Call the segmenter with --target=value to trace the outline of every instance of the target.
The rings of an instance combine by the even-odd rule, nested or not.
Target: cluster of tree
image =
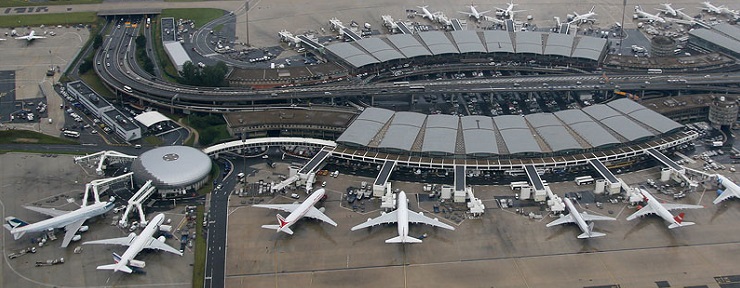
[[[222,116],[217,114],[192,114],[189,118],[190,126],[199,131],[199,137],[198,141],[200,145],[205,146],[211,145],[217,141],[230,137],[226,128],[226,122]]]
[[[153,75],[154,73],[154,64],[150,57],[146,54],[146,36],[140,35],[135,39],[136,47],[136,52],[137,60],[142,64],[142,68],[147,72]]]
[[[190,61],[188,61],[183,64],[183,68],[177,81],[182,84],[197,86],[218,87],[226,86],[225,78],[228,71],[228,68],[224,62],[219,61],[216,65],[200,67],[195,65]]]

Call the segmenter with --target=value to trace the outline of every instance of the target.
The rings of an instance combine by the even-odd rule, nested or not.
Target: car
[[[220,190],[222,188],[222,184],[218,184],[215,189],[218,190]]]
[[[91,133],[93,134],[97,134],[97,130],[92,130]]]
[[[325,181],[323,181],[321,187],[326,187],[327,182]]]

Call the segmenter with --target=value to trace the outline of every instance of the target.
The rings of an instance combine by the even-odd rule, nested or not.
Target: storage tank
[[[670,37],[662,36],[655,36],[651,41],[651,46],[650,48],[651,56],[656,57],[670,57],[674,56],[674,52],[677,47],[676,41]]]
[[[712,125],[721,126],[727,126],[731,125],[736,122],[738,115],[738,106],[735,100],[735,98],[726,96],[719,96],[721,97],[716,97],[710,106],[709,115],[709,119]]]

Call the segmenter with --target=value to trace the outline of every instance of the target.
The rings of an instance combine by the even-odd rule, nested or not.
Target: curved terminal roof
[[[364,52],[358,48],[349,43],[339,43],[332,45],[326,46],[326,49],[333,54],[347,62],[352,65],[356,67],[360,67],[371,64],[379,63],[379,61],[373,57]]]
[[[516,41],[516,52],[520,53],[543,54],[543,46],[542,37],[543,33],[539,32],[530,32],[518,32],[514,33]]]
[[[394,115],[394,111],[371,107],[364,110],[340,136],[336,141],[347,143],[351,143],[355,145],[366,146]]]
[[[182,187],[196,183],[208,177],[211,170],[212,161],[206,154],[199,150],[188,146],[164,146],[147,151],[140,155],[132,164],[131,168],[137,178],[145,181],[152,180],[154,185],[159,188]]]
[[[417,40],[414,36],[406,34],[397,34],[386,37],[406,58],[411,58],[421,56],[432,56],[431,52]]]
[[[554,55],[567,57],[571,57],[571,52],[573,48],[573,43],[575,36],[566,34],[558,34],[548,34],[546,46],[544,52],[545,55]]]
[[[461,53],[486,53],[487,51],[481,41],[480,37],[478,36],[478,32],[471,30],[463,30],[459,31],[449,32]]]
[[[459,53],[459,52],[452,43],[447,37],[445,33],[438,31],[430,31],[423,33],[419,33],[419,36],[429,50],[434,55],[451,54],[455,54]]]
[[[487,30],[483,32],[483,34],[487,49],[489,53],[500,52],[515,53],[514,46],[511,37],[509,33],[505,31],[493,30]]]
[[[355,42],[368,52],[372,54],[375,58],[382,62],[398,59],[406,58],[400,52],[379,38],[365,38]]]
[[[406,151],[410,151],[418,134],[419,134],[427,116],[424,114],[413,112],[396,112],[385,134],[378,147],[383,148],[397,149]]]
[[[378,38],[365,38],[352,43],[337,43],[326,46],[327,51],[355,68],[359,68],[364,66],[393,60],[435,55],[469,53],[526,53],[566,57],[574,57],[588,60],[599,61],[606,50],[607,39],[584,36],[577,36],[553,33],[531,32],[523,32],[509,33],[505,31],[492,31],[488,30],[480,32],[470,30],[452,31],[453,32],[430,31],[418,33],[417,36],[406,34],[387,35],[386,40]]]
[[[172,120],[157,111],[148,111],[150,112],[145,112],[140,114],[133,118],[136,120],[146,127],[150,127],[160,122]]]
[[[499,154],[494,125],[491,117],[481,116],[469,116],[460,118],[461,126],[462,124],[464,146],[466,153],[471,154],[489,154],[487,155]]]
[[[506,115],[493,117],[479,116],[426,115],[414,112],[397,112],[376,108],[369,108],[359,115],[336,142],[348,145],[436,154],[467,154],[477,156],[494,156],[503,154],[532,153],[567,153],[575,150],[607,148],[612,146],[650,139],[663,134],[675,132],[683,126],[628,99],[620,99],[607,104],[599,104],[582,109],[565,110],[553,113],[545,113],[533,114],[523,117],[519,115]]]

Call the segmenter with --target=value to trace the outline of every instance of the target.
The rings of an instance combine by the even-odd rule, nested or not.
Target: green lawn
[[[115,94],[107,88],[99,77],[95,72],[93,68],[91,70],[84,74],[79,75],[82,81],[84,81],[91,88],[101,96],[105,98],[110,100],[115,99]]]
[[[96,23],[97,19],[96,12],[73,12],[69,13],[55,13],[39,15],[16,15],[0,16],[0,27],[11,27],[30,26],[51,25],[82,24],[91,24]],[[1,0],[0,3],[4,3]]]
[[[158,137],[151,135],[146,137],[142,140],[146,143],[152,146],[160,146],[164,144],[164,141]]]
[[[193,283],[192,287],[203,287],[204,285],[206,253],[206,238],[203,232],[202,224],[204,216],[204,205],[199,205],[196,209],[197,214],[196,219],[196,233],[194,258],[193,271]]]
[[[0,144],[79,144],[78,142],[73,140],[55,137],[32,131],[24,130],[7,130],[5,131],[0,131]]]
[[[179,19],[188,19],[193,20],[196,26],[195,28],[198,29],[205,24],[211,21],[224,15],[226,11],[219,9],[212,8],[202,9],[162,9],[161,18],[172,17],[177,21]]]
[[[13,7],[36,6],[41,6],[64,5],[91,4],[96,4],[102,2],[102,0],[54,0],[39,2],[34,2],[26,0],[2,0],[0,3],[0,7]]]

